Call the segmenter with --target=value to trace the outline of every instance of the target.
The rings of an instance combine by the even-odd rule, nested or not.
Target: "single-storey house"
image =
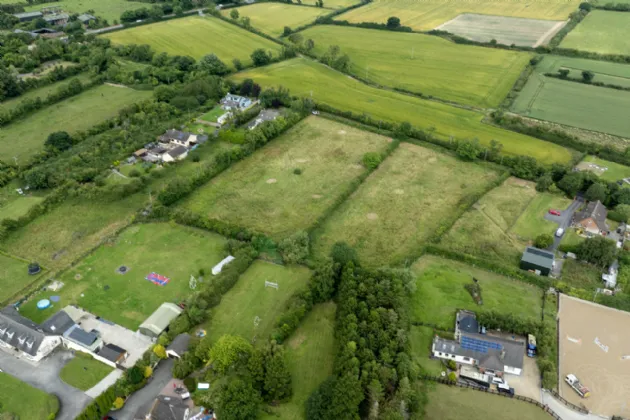
[[[116,364],[122,363],[128,356],[128,352],[124,349],[120,347],[110,343],[103,346],[98,353],[98,357],[99,356]]]
[[[41,360],[49,354],[62,343],[60,334],[52,333],[48,332],[32,321],[20,315],[18,311],[12,306],[7,306],[0,311],[0,347],[14,352],[18,355],[32,361],[36,362]]]
[[[53,14],[44,15],[43,18],[48,24],[57,25],[65,25],[68,21],[70,16],[66,13],[51,13]]]
[[[548,276],[551,272],[554,266],[554,253],[549,251],[543,250],[531,246],[526,248],[521,259],[520,264],[521,269],[538,273],[544,276]]]
[[[140,325],[139,332],[150,337],[157,337],[168,328],[171,321],[179,316],[184,310],[174,303],[165,302]]]
[[[32,11],[34,12],[29,12],[19,13],[12,15],[19,19],[20,22],[26,22],[38,19],[43,17],[43,15],[41,11]]]
[[[188,149],[184,146],[179,145],[167,151],[167,152],[162,155],[162,160],[165,162],[173,162],[181,160],[186,158],[188,154]]]
[[[188,349],[189,343],[191,338],[189,334],[183,334],[178,335],[174,338],[170,345],[166,348],[166,352],[169,357],[176,358],[181,358]]]
[[[476,366],[481,372],[500,376],[505,373],[520,375],[522,371],[525,352],[525,346],[524,342],[479,333],[480,327],[473,312],[461,311],[457,315],[455,340],[450,340],[435,336],[432,345],[432,355],[437,358],[454,361],[461,364]]]
[[[103,345],[103,342],[98,331],[94,330],[89,332],[84,330],[78,325],[75,325],[63,334],[64,342],[66,346],[75,350],[82,351],[87,350],[94,353],[98,352]]]
[[[224,110],[244,110],[252,106],[253,102],[252,100],[246,97],[241,96],[228,93],[220,102]]]
[[[587,206],[585,206],[583,210],[575,213],[573,219],[573,224],[575,227],[583,229],[588,235],[607,235],[609,228],[606,222],[607,214],[607,209],[599,200],[594,202],[589,202]]]

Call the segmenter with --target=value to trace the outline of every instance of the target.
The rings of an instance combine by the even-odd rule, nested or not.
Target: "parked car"
[[[555,234],[555,236],[559,237],[563,237],[562,236],[564,232],[564,229],[562,228],[558,228]]]
[[[552,209],[550,209],[549,212],[549,214],[556,216],[560,216],[561,215],[560,211]]]

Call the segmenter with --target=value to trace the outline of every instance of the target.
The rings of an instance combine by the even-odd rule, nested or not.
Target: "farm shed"
[[[533,271],[539,271],[541,275],[548,276],[553,269],[554,261],[554,253],[533,247],[527,247],[522,256],[520,263],[520,268],[524,270]]]
[[[180,307],[173,303],[164,303],[154,312],[140,325],[139,330],[141,333],[150,337],[157,337],[164,331],[167,329],[171,321],[179,316],[183,311]]]

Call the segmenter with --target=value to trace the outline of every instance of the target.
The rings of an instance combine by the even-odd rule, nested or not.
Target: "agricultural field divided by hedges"
[[[611,54],[630,55],[630,38],[627,36],[630,25],[630,13],[598,10],[594,10],[587,15],[581,23],[564,38],[560,45],[561,48],[567,48],[603,54]]]
[[[128,10],[133,10],[150,7],[151,5],[144,2],[128,0],[62,0],[54,2],[53,6],[58,7],[71,14],[77,14],[86,13],[90,10],[94,10],[93,14],[108,20],[110,24],[114,24],[114,20],[119,21],[122,13]],[[52,4],[36,4],[24,7],[26,12],[39,11],[44,7],[50,7]],[[11,4],[20,3],[28,3],[26,2],[20,2],[13,0],[1,0],[2,3],[7,3]]]
[[[572,158],[569,150],[557,145],[482,123],[483,114],[395,92],[368,86],[321,64],[305,58],[298,58],[238,73],[231,78],[239,82],[249,78],[266,87],[285,86],[294,95],[312,97],[315,101],[324,103],[343,111],[351,111],[359,115],[364,113],[375,119],[397,123],[408,122],[421,129],[434,129],[434,135],[446,140],[452,137],[463,139],[478,138],[481,144],[489,146],[492,140],[498,140],[503,146],[503,153],[514,155],[526,155],[534,157],[543,163],[567,162]]]
[[[482,107],[496,107],[507,94],[532,56],[526,53],[455,44],[442,38],[425,35],[336,26],[324,26],[318,25],[302,32],[304,39],[312,39],[315,44],[315,53],[321,57],[331,45],[339,45],[342,54],[346,53],[350,56],[352,73],[378,84],[434,96],[446,100]]]
[[[253,27],[269,35],[276,36],[282,35],[285,27],[294,29],[313,22],[317,17],[331,13],[331,11],[323,8],[300,6],[277,2],[263,3],[253,4],[236,8],[223,10],[221,12],[225,17],[229,17],[233,10],[239,11],[240,18],[248,17]]]

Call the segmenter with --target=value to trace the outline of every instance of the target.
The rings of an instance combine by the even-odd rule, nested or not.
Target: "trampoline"
[[[42,310],[47,308],[50,307],[51,303],[50,300],[46,299],[41,299],[43,300],[38,301],[37,306],[38,309]]]

